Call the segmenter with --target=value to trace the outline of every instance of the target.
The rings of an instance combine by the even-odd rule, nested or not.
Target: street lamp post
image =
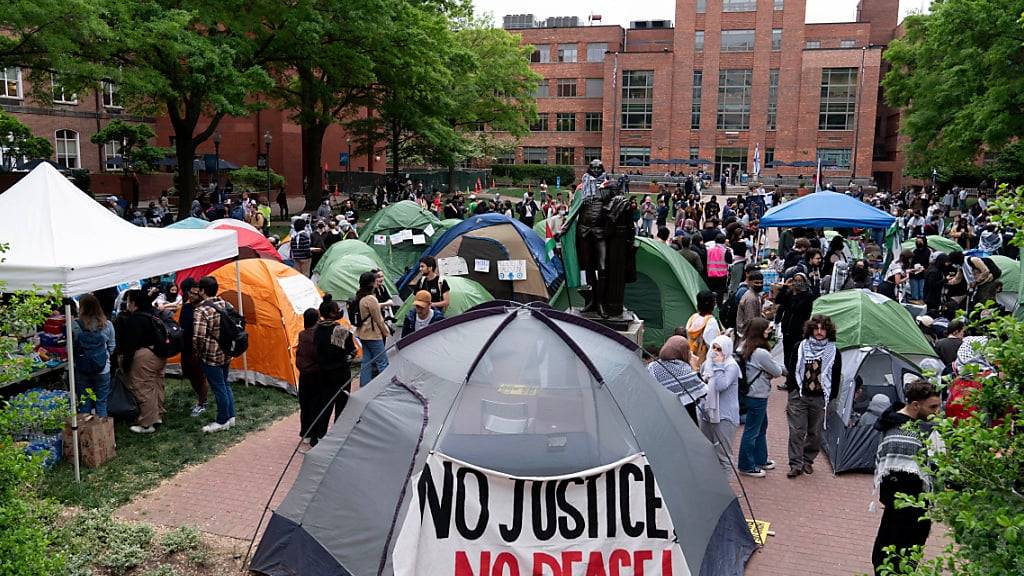
[[[351,152],[352,148],[351,137],[346,138],[348,157],[347,155],[346,170],[346,175],[345,192],[351,197],[351,162],[352,156]]]
[[[266,163],[265,167],[266,171],[267,188],[268,203],[271,195],[271,185],[270,162],[270,152],[272,140],[272,136],[269,130],[264,133],[263,138],[266,148]]]
[[[215,167],[214,176],[215,186],[218,191],[220,190],[220,181],[219,177],[220,161],[220,157],[219,150],[221,142],[221,131],[216,131],[213,135],[212,139],[215,147]]]

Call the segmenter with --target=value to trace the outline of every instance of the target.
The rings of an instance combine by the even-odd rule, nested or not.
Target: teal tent
[[[494,300],[493,296],[482,286],[474,280],[459,276],[448,276],[444,277],[450,288],[450,302],[445,314],[445,318],[450,318],[466,311],[480,304]],[[406,299],[396,315],[400,325],[414,302],[414,298],[410,297]]]
[[[322,274],[322,270],[333,267],[335,262],[342,257],[355,254],[370,258],[378,264],[378,268],[384,269],[380,259],[375,251],[368,245],[360,240],[352,239],[347,239],[336,243],[330,246],[319,262],[314,272]]]
[[[644,348],[658,349],[677,328],[685,325],[690,316],[696,311],[696,297],[699,292],[706,289],[706,285],[698,273],[687,260],[669,246],[650,238],[637,237],[638,248],[636,256],[637,281],[626,285],[625,298],[625,307],[638,315],[644,322]],[[571,289],[571,304],[567,290],[564,284],[551,300],[552,307],[562,310],[582,306],[583,299],[576,289]]]
[[[828,315],[837,328],[837,346],[841,350],[866,346],[879,346],[918,362],[924,357],[936,357],[935,352],[908,311],[896,301],[883,295],[866,290],[845,290],[819,297],[814,303],[812,313]]]
[[[173,223],[167,226],[167,228],[184,229],[203,229],[208,228],[211,224],[211,222],[206,220],[194,217],[189,217]]]
[[[380,268],[380,263],[369,256],[353,253],[334,258],[327,267],[320,268],[320,275],[317,284],[321,290],[332,295],[335,301],[344,302],[354,297],[359,287],[359,276],[363,273],[371,270]],[[390,279],[385,279],[385,285],[392,295],[398,295],[397,289]]]
[[[388,278],[393,280],[399,278],[411,267],[417,263],[421,255],[446,229],[438,218],[412,201],[404,200],[388,206],[377,212],[360,228],[359,238],[376,252]],[[392,235],[408,230],[415,235],[424,235],[425,244],[417,244],[409,238],[397,243],[392,243]],[[378,244],[374,237],[385,236],[384,244]],[[427,234],[431,227],[433,234]]]

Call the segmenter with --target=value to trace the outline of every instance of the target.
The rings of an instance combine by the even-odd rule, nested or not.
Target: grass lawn
[[[135,495],[151,488],[190,465],[205,462],[239,441],[248,433],[265,428],[276,420],[298,410],[297,399],[283,390],[237,383],[233,385],[238,415],[236,425],[227,431],[214,434],[203,434],[200,427],[213,420],[215,412],[214,400],[211,392],[206,413],[196,418],[189,416],[195,395],[187,381],[167,378],[164,423],[155,434],[141,435],[130,432],[126,423],[115,424],[117,451],[115,458],[96,469],[81,468],[82,483],[75,484],[72,464],[65,460],[45,475],[40,490],[43,496],[54,498],[64,504],[88,508],[117,507],[131,500]]]

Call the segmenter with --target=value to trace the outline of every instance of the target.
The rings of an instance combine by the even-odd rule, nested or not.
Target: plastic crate
[[[43,462],[44,468],[48,470],[52,469],[61,459],[63,451],[62,434],[59,432],[55,434],[21,434],[15,435],[15,440],[21,442],[29,442],[23,449],[25,454],[31,456],[44,452],[46,452]]]

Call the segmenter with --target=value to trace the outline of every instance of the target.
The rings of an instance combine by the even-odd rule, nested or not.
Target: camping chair
[[[521,434],[526,433],[534,419],[528,417],[528,407],[526,403],[504,403],[481,399],[481,428],[495,434]]]

